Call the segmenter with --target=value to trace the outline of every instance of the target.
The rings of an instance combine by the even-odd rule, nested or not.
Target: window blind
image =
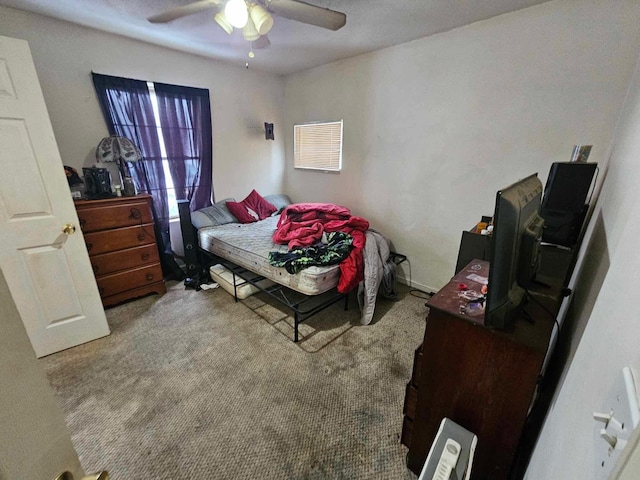
[[[328,171],[340,171],[342,166],[342,144],[343,120],[336,122],[332,122],[309,124],[294,125],[294,168],[312,169]]]

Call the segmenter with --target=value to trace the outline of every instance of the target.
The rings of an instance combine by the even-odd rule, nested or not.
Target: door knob
[[[65,235],[70,235],[74,233],[76,231],[76,227],[72,224],[65,224],[62,229],[63,233],[67,234]]]
[[[109,480],[109,476],[107,471],[103,471],[101,472],[83,476],[81,480]],[[66,471],[59,475],[55,480],[74,480],[73,473]]]
[[[92,474],[82,477],[82,479],[80,480],[109,480],[109,476],[107,471],[103,471],[101,472]]]

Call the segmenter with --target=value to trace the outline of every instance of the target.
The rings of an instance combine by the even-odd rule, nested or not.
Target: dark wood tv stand
[[[405,414],[401,442],[408,447],[407,466],[415,473],[419,475],[442,418],[447,417],[477,435],[478,441],[471,479],[507,479],[512,465],[531,405],[534,401],[542,367],[555,323],[555,318],[562,302],[561,293],[567,272],[559,271],[548,277],[543,277],[542,285],[533,286],[531,290],[537,301],[529,301],[524,308],[527,315],[521,315],[503,331],[484,327],[484,313],[474,317],[460,313],[460,306],[466,302],[459,294],[458,284],[463,283],[473,290],[480,290],[481,284],[470,279],[469,275],[488,276],[488,262],[474,259],[426,303],[429,308],[423,344],[416,351],[412,378],[408,384],[404,410]]]

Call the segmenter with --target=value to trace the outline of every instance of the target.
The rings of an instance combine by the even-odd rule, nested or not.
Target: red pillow
[[[276,212],[277,208],[269,202],[267,201],[254,189],[245,199],[240,202],[226,202],[226,204],[231,213],[242,223],[250,223],[265,219],[275,212]]]

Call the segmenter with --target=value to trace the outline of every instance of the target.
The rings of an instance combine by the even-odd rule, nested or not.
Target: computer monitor
[[[535,173],[497,192],[493,222],[490,264],[485,309],[485,326],[503,328],[517,316],[525,299],[527,287],[531,284],[538,270],[540,254],[539,249],[542,239],[544,221],[540,214],[542,191],[542,184]]]

